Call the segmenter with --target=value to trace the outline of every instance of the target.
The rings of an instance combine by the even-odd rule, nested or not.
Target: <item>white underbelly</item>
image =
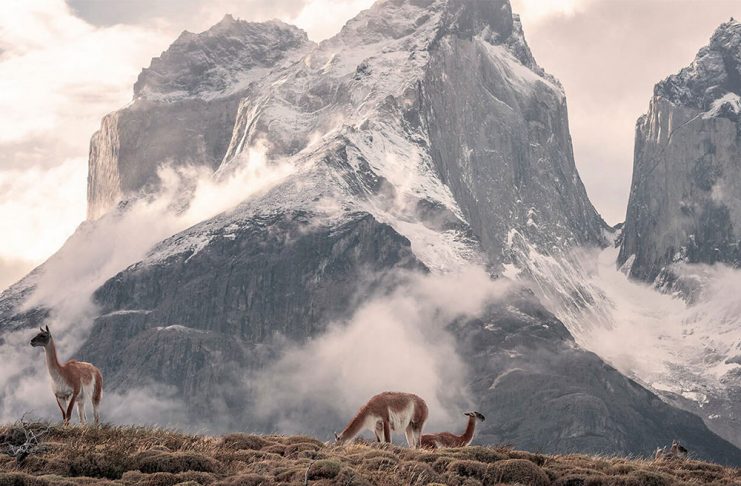
[[[411,421],[414,413],[414,407],[411,403],[406,407],[399,411],[394,411],[389,408],[389,418],[391,429],[399,431],[404,431]]]

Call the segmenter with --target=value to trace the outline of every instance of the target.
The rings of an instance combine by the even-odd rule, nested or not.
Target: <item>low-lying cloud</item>
[[[467,372],[465,357],[459,355],[454,337],[447,328],[456,318],[479,315],[488,304],[501,297],[510,285],[500,280],[492,280],[483,268],[471,266],[446,274],[408,275],[402,285],[363,304],[348,322],[333,323],[324,334],[304,344],[289,347],[276,362],[253,377],[256,396],[256,416],[270,421],[275,430],[284,433],[305,433],[317,424],[342,417],[333,427],[338,431],[370,397],[383,391],[401,391],[415,393],[425,399],[430,409],[429,430],[442,427],[457,429],[461,423],[461,412],[470,407],[471,401],[466,392]],[[324,438],[332,438],[332,430],[327,430]]]
[[[141,260],[156,243],[197,223],[230,209],[245,200],[268,191],[293,173],[293,167],[266,161],[264,148],[259,145],[249,149],[232,171],[216,176],[193,169],[177,170],[165,167],[160,171],[161,189],[158,195],[134,199],[121,209],[112,211],[98,220],[83,223],[68,240],[65,245],[28,279],[36,288],[23,305],[23,309],[42,307],[50,310],[46,322],[51,328],[61,355],[65,359],[85,341],[97,312],[92,299],[93,292],[107,280],[130,265]],[[23,330],[4,334],[0,354],[9,361],[0,371],[0,421],[13,420],[43,404],[52,403],[38,412],[40,416],[55,416],[56,406],[51,398],[43,353],[28,346],[34,330]],[[164,404],[173,400],[168,390],[154,390],[154,384],[141,391],[128,391],[152,397],[165,397]],[[163,407],[143,407],[153,413],[139,416],[139,422],[150,419],[161,423]],[[114,408],[106,420],[124,420],[124,415],[116,416],[117,411],[131,413],[130,408]],[[183,202],[183,189],[188,189],[189,199]]]

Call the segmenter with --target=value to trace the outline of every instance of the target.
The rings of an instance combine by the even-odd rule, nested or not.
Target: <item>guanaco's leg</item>
[[[414,425],[410,424],[406,427],[405,432],[405,434],[408,445],[411,448],[416,448],[417,444],[416,443],[414,431],[413,426]]]
[[[389,421],[385,420],[384,419],[383,423],[384,441],[388,443],[392,443],[390,427],[390,425]]]
[[[377,422],[375,427],[374,429],[374,433],[378,443],[382,442],[381,436],[383,429],[383,427],[382,422]]]
[[[69,423],[71,419],[71,415],[74,405],[76,401],[77,395],[78,394],[74,393],[71,396],[67,409],[65,419],[65,425],[69,424]]]
[[[85,400],[84,397],[79,400],[78,399],[77,405],[80,424],[85,424],[86,422],[85,404]]]
[[[66,417],[65,410],[64,406],[60,403],[60,399],[59,398],[55,396],[56,402],[62,414],[63,421],[64,421]]]

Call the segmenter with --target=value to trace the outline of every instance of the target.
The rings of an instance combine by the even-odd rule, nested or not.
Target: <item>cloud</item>
[[[24,310],[39,306],[51,309],[46,323],[52,329],[60,351],[66,354],[79,348],[88,335],[97,311],[91,299],[93,292],[107,280],[130,265],[141,260],[156,243],[196,223],[232,208],[242,201],[270,190],[292,173],[294,168],[277,163],[266,162],[264,146],[258,145],[248,149],[233,170],[225,175],[186,170],[180,172],[167,168],[161,169],[162,191],[155,196],[132,201],[123,209],[111,212],[95,221],[82,224],[58,252],[53,255],[34,276],[35,290],[24,304]],[[0,368],[0,421],[14,420],[28,410],[44,417],[55,417],[56,406],[51,399],[42,353],[31,350],[28,344],[31,337],[28,330],[3,334],[0,346],[0,354],[12,361]],[[154,422],[162,423],[166,416],[164,403],[173,403],[173,413],[185,408],[173,402],[172,392],[149,384],[144,390],[130,391],[138,396],[148,396],[153,404],[161,397],[164,402],[156,407],[143,407],[153,413],[147,416]],[[106,420],[118,422],[134,416],[131,407],[112,407]],[[182,202],[183,188],[188,188],[189,200]],[[113,403],[126,397],[110,398]]]
[[[26,260],[14,258],[6,258],[0,257],[0,292],[19,280],[30,271],[34,268],[34,263]]]
[[[298,26],[307,31],[310,38],[316,41],[325,39],[337,33],[345,22],[354,16],[361,10],[371,6],[375,0],[283,0],[276,2],[261,0],[189,0],[152,2],[148,0],[131,0],[116,4],[101,2],[94,0],[68,0],[76,15],[93,25],[108,26],[119,24],[166,27],[170,30],[188,30],[192,32],[201,32],[217,22],[227,13],[239,18],[250,21],[264,21],[276,18]]]
[[[19,276],[15,271],[6,274],[8,262],[26,262],[26,268],[40,263],[59,247],[85,217],[88,141],[104,114],[126,103],[131,97],[131,87],[141,67],[170,42],[172,36],[133,26],[96,28],[74,16],[62,0],[12,0],[0,10],[0,114],[0,200],[0,260],[6,262],[0,283],[1,290]]]
[[[402,391],[416,393],[426,401],[430,410],[429,426],[459,428],[461,409],[471,406],[466,393],[467,369],[464,358],[458,354],[454,338],[446,327],[457,317],[479,315],[488,303],[503,296],[508,291],[508,283],[491,280],[483,268],[471,266],[447,274],[409,275],[402,286],[372,299],[358,309],[349,321],[331,325],[326,333],[303,345],[289,347],[278,361],[250,378],[257,394],[255,413],[264,419],[269,418],[280,433],[304,433],[329,415],[348,419],[372,396],[383,391]],[[338,431],[345,423],[336,423]]]
[[[23,261],[31,265],[39,262],[57,249],[72,232],[85,215],[86,161],[81,159],[68,159],[57,166],[47,169],[37,166],[33,166],[23,169],[8,169],[0,171],[0,232],[3,236],[0,246],[0,260],[8,262]],[[4,287],[0,281],[0,289]]]
[[[598,0],[511,0],[512,6],[514,12],[518,13],[532,23],[538,23],[546,21],[553,17],[569,17],[586,10],[588,6]]]

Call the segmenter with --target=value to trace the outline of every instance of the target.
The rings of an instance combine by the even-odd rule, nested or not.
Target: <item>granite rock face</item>
[[[480,318],[471,322],[458,323],[456,329],[462,350],[472,363],[472,390],[481,400],[481,407],[489,411],[480,431],[479,439],[485,443],[506,443],[521,444],[529,450],[556,451],[589,451],[601,453],[650,456],[655,449],[676,439],[684,443],[690,443],[694,454],[721,462],[737,463],[739,456],[736,447],[712,434],[697,416],[670,406],[653,393],[620,373],[597,356],[579,347],[563,324],[534,300],[528,291],[511,296],[506,305],[493,306]]]
[[[223,160],[230,138],[239,102],[255,81],[273,69],[279,69],[299,59],[312,44],[301,29],[276,21],[263,23],[238,21],[227,15],[222,21],[201,34],[184,33],[159,57],[153,59],[150,67],[143,70],[134,86],[134,100],[126,107],[103,118],[100,130],[93,135],[90,145],[88,185],[88,217],[95,220],[122,200],[147,189],[152,190],[158,185],[157,170],[166,165],[172,167],[203,167],[214,171]]]
[[[620,265],[628,263],[631,276],[652,282],[669,266],[676,263],[726,263],[737,267],[741,261],[741,180],[738,176],[741,162],[741,23],[732,20],[720,26],[712,37],[709,45],[701,49],[691,65],[656,85],[648,113],[640,118],[637,123],[633,179],[619,260]]]

